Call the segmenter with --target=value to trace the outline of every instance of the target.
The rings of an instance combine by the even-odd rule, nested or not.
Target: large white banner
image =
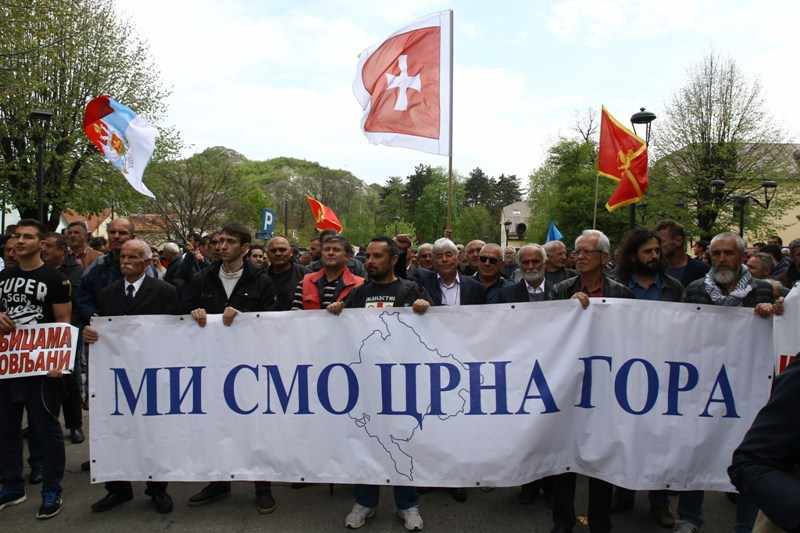
[[[512,486],[549,475],[570,471],[597,477],[633,489],[695,489],[732,490],[726,471],[731,455],[769,395],[774,358],[771,320],[757,317],[748,309],[594,298],[586,311],[573,301],[431,309],[421,317],[407,309],[345,310],[339,318],[324,311],[241,314],[229,328],[213,315],[204,329],[185,316],[99,318],[94,321],[101,337],[90,353],[92,480],[163,480],[167,481],[256,480],[444,486]]]

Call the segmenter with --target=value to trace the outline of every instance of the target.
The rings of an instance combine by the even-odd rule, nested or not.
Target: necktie
[[[134,286],[131,284],[129,284],[126,289],[128,304],[132,303],[134,298]]]

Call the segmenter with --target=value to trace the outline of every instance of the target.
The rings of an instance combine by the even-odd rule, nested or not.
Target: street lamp
[[[34,139],[37,144],[37,152],[36,156],[37,162],[37,190],[37,204],[39,220],[42,224],[46,223],[46,215],[43,196],[44,180],[44,152],[47,135],[52,117],[52,113],[43,109],[38,109],[31,112],[29,116],[29,120],[33,126],[38,122],[41,126],[41,131],[36,132]]]
[[[648,147],[651,135],[652,122],[656,119],[656,115],[642,107],[641,107],[639,112],[633,114],[630,119],[635,134],[636,132],[636,124],[645,125],[645,142]],[[629,215],[630,227],[633,228],[636,226],[636,203],[629,205]]]
[[[746,192],[732,195],[726,200],[724,196],[723,191],[726,186],[726,182],[721,179],[716,179],[711,181],[711,185],[714,196],[714,202],[719,208],[730,201],[738,211],[739,221],[739,235],[744,238],[745,210],[748,204],[753,203],[766,210],[774,199],[777,191],[777,182],[772,180],[763,180],[760,186],[754,188]],[[752,194],[763,189],[763,201]]]

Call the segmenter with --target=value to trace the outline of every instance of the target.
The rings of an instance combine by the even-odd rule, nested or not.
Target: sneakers
[[[0,489],[0,510],[4,509],[4,508],[20,504],[26,501],[27,497],[25,492],[12,492],[6,489]]]
[[[270,490],[257,490],[255,499],[257,512],[260,514],[270,514],[276,509],[277,505],[275,500]]]
[[[674,533],[699,533],[699,528],[693,524],[689,522],[685,521],[677,521],[675,525]]]
[[[42,520],[49,519],[59,514],[63,506],[63,502],[60,491],[52,490],[47,490],[42,492],[42,503],[37,513],[36,518]]]
[[[422,531],[423,527],[423,521],[417,506],[414,506],[407,509],[397,511],[397,516],[403,521],[405,529],[408,531]]]
[[[375,509],[355,503],[352,509],[345,519],[345,527],[351,529],[357,529],[362,527],[366,524],[366,520],[375,516]]]

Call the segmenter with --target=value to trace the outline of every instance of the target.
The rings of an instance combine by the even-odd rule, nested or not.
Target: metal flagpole
[[[599,175],[600,174],[596,173],[595,190],[594,200],[593,219],[593,224],[592,229],[596,229],[597,212],[598,194],[599,179]]]
[[[449,11],[450,24],[450,84],[449,107],[449,140],[448,173],[448,194],[447,217],[447,229],[448,237],[452,237],[452,222],[453,180],[453,87],[453,78],[454,62],[453,64],[454,51],[453,40],[454,42],[453,9]]]

